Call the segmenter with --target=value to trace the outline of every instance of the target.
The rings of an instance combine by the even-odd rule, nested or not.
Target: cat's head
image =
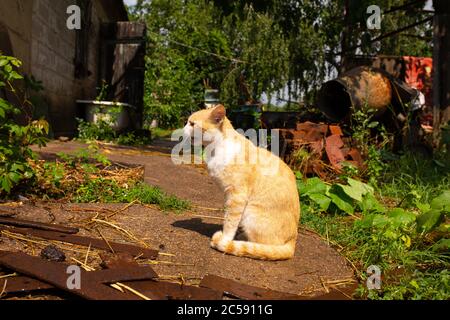
[[[192,143],[196,146],[201,144],[206,145],[214,141],[223,137],[224,127],[224,123],[227,121],[226,116],[226,108],[220,104],[212,108],[201,110],[194,113],[190,116],[184,129],[184,134],[185,138],[190,138]]]

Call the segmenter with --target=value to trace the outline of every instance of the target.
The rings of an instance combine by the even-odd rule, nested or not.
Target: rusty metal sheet
[[[106,269],[88,273],[93,282],[102,283],[108,284],[118,282],[134,281],[141,280],[145,280],[154,279],[158,277],[154,270],[149,266],[138,266],[134,267],[119,268],[111,269]]]
[[[88,273],[92,277],[94,281],[100,284],[105,284],[117,282],[121,282],[134,281],[138,279],[152,279],[158,277],[154,270],[149,267],[138,267],[128,268],[118,267],[113,270],[111,269],[92,272]],[[52,289],[56,288],[53,285],[27,276],[17,276],[15,277],[10,277],[0,280],[0,288],[3,288],[6,282],[5,290],[4,293],[9,294]]]
[[[292,129],[277,129],[278,133],[280,137],[281,138],[288,139],[292,139],[294,135],[294,134],[292,133],[296,131]]]
[[[134,281],[124,283],[141,293],[150,297],[153,295],[153,299],[170,300],[221,300],[224,292],[215,290],[210,288],[181,285],[180,284],[162,281]]]
[[[334,146],[338,148],[342,148],[344,145],[344,143],[339,135],[331,135],[326,138],[326,144],[332,146]]]
[[[319,124],[308,121],[301,123],[297,123],[296,129],[298,130],[305,131],[314,130],[319,132],[323,134],[324,135],[327,133],[328,129],[328,125],[326,124]]]
[[[324,148],[324,141],[325,140],[321,139],[316,141],[310,144],[310,148],[312,152],[313,153],[321,155]]]
[[[14,277],[11,277],[0,280],[0,292],[4,287],[4,294],[13,294],[29,292],[33,291],[46,290],[54,288],[52,285],[26,276],[18,276]]]
[[[353,148],[354,149],[350,149],[349,153],[348,151],[348,156],[354,161],[356,162],[357,166],[358,167],[362,168],[364,165],[364,161],[360,153],[357,149]]]
[[[17,214],[15,213],[17,212],[10,212],[0,211],[0,217],[11,217]],[[2,210],[1,208],[0,210]]]
[[[297,124],[297,129],[294,134],[294,139],[298,139],[303,141],[306,142],[313,142],[324,138],[328,131],[328,125],[324,124],[318,124],[307,121],[307,122]]]
[[[106,243],[103,239],[94,238],[51,231],[22,228],[8,228],[0,226],[0,230],[6,230],[10,232],[31,236],[33,236],[49,240],[55,240],[79,245],[86,246],[90,246],[96,248],[111,251],[110,246],[113,248],[114,252],[118,252],[129,253],[135,257],[139,256],[143,258],[154,259],[158,256],[158,251],[152,249],[144,248],[128,244],[113,242]]]
[[[63,233],[74,234],[79,232],[79,228],[67,227],[63,226],[54,224],[50,224],[32,221],[13,218],[10,217],[0,216],[0,224],[13,226],[30,228],[43,230],[60,232]]]
[[[343,133],[340,127],[341,126],[335,125],[330,125],[329,127],[331,135],[336,135],[343,136]]]
[[[332,135],[326,138],[326,144],[325,148],[327,156],[329,160],[333,167],[337,169],[341,169],[342,167],[341,162],[345,161],[345,158],[340,148],[344,146],[344,144],[342,140],[339,135]]]
[[[19,252],[15,253],[11,252],[0,251],[0,265],[17,272],[38,279],[54,286],[55,287],[79,296],[86,299],[95,300],[128,300],[137,299],[137,297],[130,294],[120,292],[106,285],[109,283],[138,280],[153,279],[158,275],[149,267],[130,268],[120,269],[112,269],[89,272],[80,269],[80,280],[81,284],[80,289],[69,289],[67,285],[69,275],[68,270],[69,265],[61,263],[53,262],[48,261]]]
[[[303,300],[308,299],[301,296],[257,287],[240,283],[233,280],[228,279],[213,275],[207,275],[201,280],[200,286],[212,289],[223,292],[225,295],[240,299],[251,300]]]
[[[135,259],[134,260],[133,256],[127,253],[118,253],[114,254],[107,252],[103,252],[105,253],[100,253],[100,257],[102,260],[100,266],[105,269],[113,269],[122,268],[135,267],[139,265]]]

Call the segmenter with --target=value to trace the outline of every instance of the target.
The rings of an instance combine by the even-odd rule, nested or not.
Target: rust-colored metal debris
[[[0,292],[7,295],[34,292],[52,289],[57,291],[61,290],[85,299],[96,300],[132,300],[141,299],[164,300],[221,300],[225,296],[233,298],[251,300],[275,300],[345,299],[350,297],[339,292],[330,291],[328,295],[317,297],[303,296],[256,287],[213,275],[206,275],[202,280],[199,287],[161,280],[151,267],[139,265],[135,258],[156,259],[159,251],[126,244],[111,242],[106,240],[47,230],[41,230],[48,225],[30,221],[20,220],[21,225],[29,226],[34,228],[24,228],[0,225],[0,230],[23,235],[107,250],[99,255],[102,260],[101,267],[105,269],[90,272],[78,268],[80,284],[79,289],[73,289],[68,286],[68,281],[71,274],[68,263],[57,262],[55,254],[60,252],[53,252],[55,248],[48,246],[43,251],[48,250],[42,256],[49,260],[19,252],[0,251],[0,267],[16,273],[9,276],[0,274]],[[339,135],[333,135],[327,138],[332,146],[342,147],[343,143]],[[352,149],[345,149],[345,154],[354,153]],[[61,227],[65,232],[72,231],[69,227]],[[323,127],[318,126],[318,130],[324,131]],[[356,161],[357,155],[352,154]],[[125,291],[119,291],[120,287]]]
[[[15,218],[0,216],[0,225],[8,225],[12,226],[30,228],[44,230],[49,231],[53,231],[70,234],[75,234],[79,232],[79,228],[60,226],[62,225],[50,224],[44,223],[26,220],[23,220]]]
[[[342,130],[341,130],[340,126],[336,125],[330,125],[329,128],[331,134],[333,135],[337,135],[342,136],[343,134]]]
[[[306,173],[314,173],[323,178],[327,178],[327,172],[340,173],[344,162],[348,163],[360,169],[364,168],[364,161],[359,151],[353,147],[351,139],[345,137],[341,127],[337,125],[319,124],[307,121],[302,123],[297,123],[296,129],[279,129],[281,157],[292,166]],[[307,152],[297,152],[303,150]]]
[[[109,269],[89,272],[80,269],[79,272],[80,287],[73,289],[69,288],[68,281],[70,274],[68,264],[48,261],[19,252],[14,252],[0,251],[0,265],[21,274],[36,278],[57,288],[62,290],[90,300],[124,300],[137,299],[137,297],[127,293],[123,293],[106,285],[118,282],[153,279],[158,275],[148,266],[142,267]]]
[[[9,278],[0,279],[0,288],[4,289],[4,294],[11,294],[26,293],[34,291],[47,290],[55,287],[50,284],[25,276],[14,276]]]
[[[147,296],[153,299],[164,300],[221,300],[223,296],[223,292],[204,287],[197,287],[184,285],[163,281],[134,281],[132,282],[126,282],[127,285]]]
[[[229,279],[224,278],[214,275],[206,275],[201,282],[200,285],[202,287],[208,288],[223,292],[223,294],[234,298],[249,300],[303,300],[307,298],[301,296],[267,289],[255,287],[250,285],[243,284]]]
[[[343,141],[339,135],[332,135],[326,138],[326,143],[325,150],[328,158],[332,166],[337,169],[341,171],[342,167],[341,163],[345,161],[345,159],[344,154],[343,154],[341,149],[344,145]]]
[[[81,290],[72,290],[67,287],[67,280],[69,276],[67,272],[69,265],[61,263],[46,261],[37,257],[30,256],[26,254],[0,251],[0,265],[26,276],[11,277],[0,280],[0,285],[5,287],[4,293],[9,294],[52,289],[57,288],[74,294],[86,299],[114,300],[121,299],[132,299],[137,297],[122,293],[105,285],[119,282],[135,290],[151,299],[164,300],[182,299],[187,300],[220,300],[223,296],[222,292],[207,288],[190,286],[163,281],[155,281],[158,276],[149,266],[143,267],[119,257],[113,264],[109,263],[110,269],[88,272],[80,270]]]
[[[126,291],[120,292],[107,285],[120,282],[120,283],[146,297],[152,300],[222,300],[224,295],[235,299],[254,300],[346,300],[351,299],[350,295],[354,288],[353,286],[343,290],[331,289],[327,294],[313,297],[290,294],[240,283],[236,281],[213,275],[206,275],[201,282],[199,287],[158,280],[158,275],[149,266],[141,267],[134,262],[130,262],[119,256],[116,262],[110,265],[110,269],[87,272],[80,269],[80,289],[70,289],[67,284],[70,274],[68,270],[69,265],[63,263],[48,261],[22,253],[0,251],[0,266],[5,267],[22,275],[7,277],[0,279],[0,286],[4,294],[28,293],[52,289],[59,289],[76,295],[85,299],[104,300],[129,300],[138,299],[139,297]],[[344,291],[350,292],[347,295]]]
[[[102,260],[100,266],[105,269],[109,269],[126,268],[132,266],[138,266],[138,264],[134,258],[133,257],[133,256],[127,253],[116,253],[114,254],[106,252],[104,253],[100,253],[100,257]]]
[[[158,251],[152,249],[139,247],[133,245],[114,242],[105,242],[105,240],[82,236],[62,233],[58,232],[42,230],[37,230],[25,228],[5,227],[0,226],[0,230],[6,230],[13,233],[18,233],[23,235],[32,236],[49,240],[55,240],[88,247],[89,246],[99,249],[108,250],[108,251],[112,249],[116,252],[128,253],[136,257],[138,256],[143,258],[154,259],[158,256]]]

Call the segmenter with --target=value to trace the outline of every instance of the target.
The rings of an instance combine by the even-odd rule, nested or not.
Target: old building
[[[112,98],[116,101],[131,102],[141,108],[140,101],[142,81],[138,81],[131,89],[134,101],[125,93],[131,88],[125,84],[130,78],[139,79],[143,74],[142,62],[132,62],[138,54],[143,62],[143,40],[136,39],[144,36],[145,28],[140,24],[128,22],[127,10],[121,0],[2,0],[0,4],[0,51],[7,55],[12,55],[23,61],[22,73],[42,82],[43,90],[38,93],[42,101],[37,107],[48,118],[55,136],[72,136],[76,129],[76,116],[80,114],[76,102],[78,100],[90,100],[96,98],[99,85],[103,79],[109,83],[114,80]],[[81,29],[69,29],[67,23],[72,14],[67,12],[70,5],[77,5],[80,9]]]

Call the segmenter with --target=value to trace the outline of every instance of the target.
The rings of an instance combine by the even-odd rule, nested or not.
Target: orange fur
[[[289,167],[278,157],[266,150],[258,147],[235,130],[225,115],[225,108],[221,104],[213,109],[201,110],[191,115],[185,128],[185,134],[193,136],[194,129],[201,129],[202,133],[209,134],[209,138],[201,141],[205,147],[213,146],[211,156],[207,159],[208,171],[219,182],[225,193],[225,220],[223,230],[218,232],[212,237],[211,246],[218,250],[229,254],[267,260],[279,260],[292,258],[294,254],[300,213],[300,207],[295,176]],[[238,241],[234,240],[237,230],[240,225],[249,241]]]

